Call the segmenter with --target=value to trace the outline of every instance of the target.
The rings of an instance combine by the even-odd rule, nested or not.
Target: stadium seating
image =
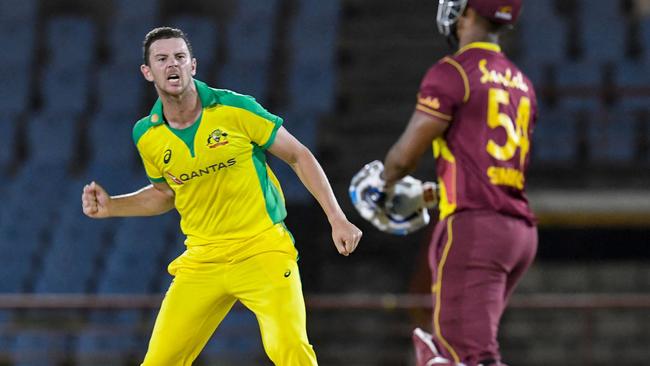
[[[93,221],[86,219],[84,220],[70,220],[66,223],[61,224],[55,229],[49,251],[45,253],[43,270],[36,282],[35,292],[44,293],[83,293],[89,291],[94,272],[99,262],[98,256],[104,243],[108,228],[108,221]],[[82,216],[77,204],[76,214]],[[68,268],[62,272],[61,268]]]
[[[124,113],[128,111],[133,113],[127,122],[135,122],[141,115],[145,113],[142,109],[142,101],[144,96],[145,88],[150,84],[143,78],[138,65],[142,62],[140,53],[138,53],[138,61],[130,64],[123,63],[115,63],[107,65],[100,70],[98,78],[97,92],[98,106],[99,111],[121,112]]]
[[[3,19],[0,25],[0,30],[5,36],[0,42],[0,46],[4,48],[12,50],[6,54],[6,63],[11,65],[20,64],[30,65],[35,56],[35,36],[34,23],[17,18],[11,18],[9,19]]]
[[[570,110],[562,109],[546,109],[542,107],[538,121],[535,130],[532,155],[534,161],[542,163],[559,164],[575,163],[577,159],[577,129],[575,113]]]
[[[553,1],[546,0],[535,1],[527,2],[525,9],[521,15],[521,21],[517,26],[518,35],[520,40],[520,46],[522,50],[520,61],[522,65],[535,64],[543,65],[556,62],[565,59],[567,55],[568,49],[567,25],[564,19],[554,10]]]
[[[29,70],[29,65],[25,62],[20,61],[14,64],[10,63],[6,65],[6,71],[3,76],[3,81],[7,87],[0,88],[0,107],[10,115],[14,115],[26,111],[30,105],[29,97],[32,92],[30,89],[31,76]]]
[[[224,319],[211,339],[206,345],[201,354],[203,359],[207,359],[210,363],[219,364],[226,364],[230,363],[237,364],[258,364],[267,357],[263,354],[263,349],[257,321],[253,313],[237,304],[233,308]]]
[[[78,115],[71,111],[57,110],[46,110],[32,116],[27,125],[27,139],[29,160],[36,164],[49,165],[56,166],[64,170],[72,164],[77,157],[77,144],[79,131],[77,128],[77,121]]]
[[[84,329],[78,333],[73,345],[74,349],[74,356],[75,364],[79,366],[100,366],[121,365],[126,364],[132,355],[141,360],[146,349],[146,343],[142,338],[135,336],[131,330],[125,331],[108,328],[100,329],[95,324],[94,328]]]
[[[3,133],[0,136],[0,172],[7,173],[9,167],[13,164],[15,157],[18,120],[17,116],[11,113],[7,113],[0,117],[0,125],[3,129]],[[0,190],[0,194],[4,188],[3,186]]]
[[[220,71],[217,79],[219,87],[233,90],[240,93],[254,96],[264,104],[269,90],[269,82],[274,30],[274,21],[279,1],[275,0],[264,1],[248,0],[238,0],[237,5],[237,13],[231,18],[227,28],[227,35],[226,47],[228,51],[226,55],[227,61]]]
[[[650,75],[648,71],[650,67],[650,62],[646,62],[642,60],[637,60],[633,61],[623,61],[616,64],[616,68],[613,75],[614,83],[620,92],[619,96],[616,99],[616,105],[620,107],[637,109],[650,110],[650,93],[648,93],[650,86]]]
[[[29,366],[55,366],[61,363],[65,358],[68,353],[69,341],[69,337],[59,332],[46,330],[25,330],[17,333],[13,351],[14,365]]]
[[[34,269],[33,256],[41,243],[41,239],[38,232],[34,230],[26,230],[7,225],[3,225],[0,229],[0,247],[4,254],[0,260],[0,292],[5,293],[17,293],[24,292],[26,288],[26,283]]]
[[[134,109],[120,108],[122,109],[104,109],[97,112],[94,117],[85,121],[88,125],[88,143],[91,150],[91,158],[90,169],[95,171],[89,173],[96,173],[100,171],[96,166],[112,166],[116,167],[121,166],[117,171],[130,172],[133,165],[128,162],[140,161],[138,155],[132,136],[132,131],[135,124],[141,117]],[[105,178],[111,179],[110,175]]]
[[[643,56],[646,61],[650,61],[650,17],[646,17],[641,20],[640,25],[640,36],[641,42],[643,49]]]
[[[298,3],[298,11],[291,28],[290,35],[291,58],[288,87],[290,108],[294,110],[300,109],[311,112],[318,116],[331,110],[333,106],[335,89],[335,62],[337,33],[340,5],[338,0],[323,2],[311,0],[303,0]]]
[[[558,98],[558,102],[561,106],[575,110],[600,108],[602,101],[602,87],[604,83],[603,70],[601,63],[589,61],[559,63],[555,65],[555,85],[562,94]]]
[[[87,18],[71,16],[55,16],[48,21],[46,32],[46,40],[49,63],[55,65],[67,65],[71,64],[79,66],[88,66],[94,61],[95,53],[97,46],[95,30],[95,26],[91,19]]]
[[[589,143],[590,159],[595,163],[605,164],[610,163],[625,164],[631,162],[637,155],[639,150],[638,141],[639,120],[638,115],[635,111],[622,109],[612,109],[605,113],[596,112],[589,115],[590,127],[588,132]]]
[[[626,24],[623,17],[621,3],[617,1],[597,0],[577,0],[577,20],[579,24],[580,45],[582,45],[582,58],[597,62],[617,62],[624,59],[627,50],[626,35]]]
[[[209,76],[214,67],[218,56],[219,42],[219,34],[217,31],[217,25],[213,18],[191,15],[183,15],[172,18],[169,24],[174,27],[182,29],[195,47],[193,47],[194,56],[197,60],[197,78],[203,80],[209,80]]]
[[[11,1],[2,2],[7,9],[0,9],[0,33],[4,35],[0,41],[0,49],[11,50],[10,52],[5,52],[5,58],[3,76],[3,83],[4,87],[0,89],[0,109],[9,113],[24,112],[28,106],[28,98],[30,93],[31,69],[36,54],[35,29],[35,1],[28,0],[24,2],[16,1],[16,5]],[[16,17],[8,16],[13,13],[18,13]]]

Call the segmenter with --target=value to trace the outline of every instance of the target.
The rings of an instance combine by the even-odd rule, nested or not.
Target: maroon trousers
[[[476,366],[479,362],[500,361],[500,356],[497,335],[501,316],[517,283],[533,261],[537,250],[537,228],[525,220],[488,211],[464,211],[453,215],[436,224],[429,250],[429,264],[432,270],[433,312],[433,337],[442,355],[457,363],[461,362],[469,366]]]

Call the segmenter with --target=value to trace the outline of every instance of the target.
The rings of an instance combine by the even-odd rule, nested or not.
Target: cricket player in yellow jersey
[[[111,196],[96,182],[85,185],[82,195],[83,212],[93,218],[158,215],[176,208],[181,215],[181,227],[186,237],[186,251],[169,265],[168,271],[175,277],[164,299],[154,327],[148,350],[142,365],[149,366],[191,365],[215,330],[237,300],[255,313],[259,323],[265,351],[275,365],[290,366],[317,365],[316,356],[306,334],[305,308],[293,239],[283,222],[286,215],[283,195],[278,181],[266,163],[265,150],[289,164],[322,207],[331,225],[333,241],[339,253],[346,256],[354,251],[363,233],[349,222],[339,206],[325,174],[311,152],[282,127],[282,119],[266,111],[253,98],[225,90],[212,88],[194,78],[197,62],[192,56],[191,44],[180,29],[161,27],[148,33],[144,41],[144,64],[140,67],[145,79],[154,84],[159,97],[150,114],[135,124],[133,138],[152,184],[130,194]]]

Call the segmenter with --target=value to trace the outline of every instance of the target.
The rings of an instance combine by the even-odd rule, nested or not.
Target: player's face
[[[142,65],[141,70],[145,78],[149,81],[154,83],[158,91],[170,95],[180,95],[188,89],[196,72],[196,60],[192,58],[185,42],[182,38],[157,39],[150,45],[149,52],[149,65]]]

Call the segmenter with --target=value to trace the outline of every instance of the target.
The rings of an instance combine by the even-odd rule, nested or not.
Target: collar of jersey
[[[194,82],[203,108],[209,107],[218,103],[218,100],[215,94],[213,93],[211,88],[205,83],[201,81],[194,79]],[[155,126],[163,124],[164,122],[163,106],[160,98],[158,98],[151,111],[149,117],[151,124]]]
[[[487,50],[495,52],[501,52],[501,48],[498,44],[487,42],[473,42],[469,44],[468,44],[456,52],[456,56],[468,50],[469,49],[473,49],[475,48]]]

